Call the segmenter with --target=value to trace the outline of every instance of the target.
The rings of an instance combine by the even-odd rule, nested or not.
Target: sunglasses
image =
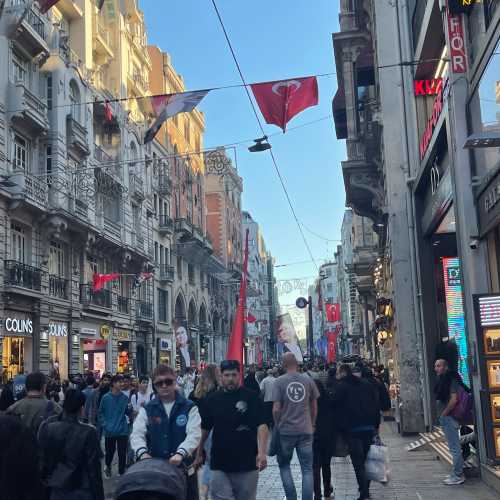
[[[156,381],[155,381],[154,385],[157,387],[161,387],[165,386],[166,387],[171,386],[176,382],[172,379],[164,379]]]

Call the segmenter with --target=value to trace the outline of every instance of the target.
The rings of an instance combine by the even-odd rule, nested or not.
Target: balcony
[[[15,192],[13,188],[12,192],[16,197],[25,198],[23,199],[41,210],[46,210],[48,206],[48,187],[46,181],[43,177],[35,177],[25,173],[23,170],[17,170],[10,176],[12,181],[17,184]]]
[[[83,17],[83,12],[81,8],[77,4],[76,0],[59,0],[57,4],[57,8],[62,11],[65,16],[66,17],[71,20],[75,20],[79,19]]]
[[[153,305],[151,302],[143,301],[136,301],[136,316],[137,320],[144,321],[148,321],[148,322],[153,320]]]
[[[147,93],[149,89],[149,82],[147,78],[139,71],[133,71],[132,73],[128,73],[128,78],[130,82],[132,87],[134,88],[141,94]]]
[[[170,265],[166,265],[162,264],[161,266],[160,264],[160,269],[159,278],[160,282],[167,282],[171,283],[174,281],[175,275],[175,267]]]
[[[59,298],[63,299],[67,299],[68,280],[64,278],[54,275],[49,275],[49,295]]]
[[[8,92],[9,104],[10,109],[17,110],[12,113],[12,119],[22,120],[25,125],[35,132],[47,132],[49,127],[46,102],[29,90],[24,82],[20,81],[16,83],[9,82]]]
[[[145,252],[145,247],[144,243],[145,243],[143,234],[135,231],[131,233],[132,245],[135,249],[140,251],[143,255]]]
[[[113,156],[104,150],[100,145],[94,144],[94,156],[95,160],[99,163],[98,167],[103,175],[108,175],[114,182],[121,183],[123,178],[122,175],[122,171],[118,156]]]
[[[160,234],[172,234],[174,230],[174,222],[172,218],[167,215],[162,214],[160,215],[159,216],[159,230]]]
[[[144,184],[143,180],[138,175],[134,174],[129,174],[129,183],[130,193],[133,198],[140,202],[144,200],[145,196],[144,191]]]
[[[183,218],[177,218],[175,221],[175,232],[182,236],[192,236],[193,234],[193,227],[192,225],[187,219]]]
[[[122,236],[122,230],[121,232],[122,227],[120,223],[104,217],[104,221],[103,227],[106,233],[110,236],[115,239],[121,240]]]
[[[158,192],[160,196],[168,196],[171,194],[172,190],[172,182],[170,178],[168,178],[168,176],[163,174],[159,176],[158,191]]]
[[[13,260],[4,260],[4,267],[5,272],[4,279],[5,286],[13,286],[41,292],[41,281],[42,271],[35,267]]]
[[[118,311],[121,313],[125,314],[129,314],[130,312],[130,300],[128,297],[122,296],[118,296],[117,299]]]
[[[75,120],[71,114],[68,114],[66,119],[67,131],[67,142],[68,146],[72,147],[78,152],[85,156],[89,155],[90,151],[88,146],[87,135],[87,131],[86,127],[82,126],[77,120]]]
[[[44,54],[47,58],[50,53],[47,42],[48,34],[48,19],[40,13],[38,8],[32,2],[21,22],[19,23],[28,4],[28,0],[10,0],[9,6],[5,8],[4,14],[6,18],[7,32],[10,38],[16,39],[29,54],[32,58]]]
[[[94,22],[94,47],[97,54],[103,56],[104,62],[111,58],[114,58],[114,53],[112,48],[111,31],[106,27],[102,21],[102,16],[96,13],[93,20]]]
[[[111,295],[111,291],[106,289],[102,289],[97,292],[93,291],[93,286],[90,284],[80,284],[80,303],[86,307],[97,306],[102,308],[106,308],[110,309],[112,304]]]

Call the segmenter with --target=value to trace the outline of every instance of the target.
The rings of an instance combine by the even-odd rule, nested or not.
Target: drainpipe
[[[423,330],[423,318],[422,295],[419,279],[420,273],[420,264],[416,252],[417,245],[413,189],[413,181],[411,173],[408,133],[407,110],[405,95],[405,77],[402,64],[400,66],[401,90],[400,94],[402,111],[401,116],[402,129],[404,133],[404,138],[402,142],[404,159],[406,165],[407,181],[407,193],[406,198],[408,229],[410,245],[410,261],[412,281],[412,291],[416,332],[419,342],[418,357],[422,377],[421,382],[423,393],[423,409],[425,426],[429,429],[432,424],[430,408],[430,402],[428,368],[424,357],[425,343],[425,338]],[[396,20],[398,39],[398,62],[403,63],[403,50],[408,60],[412,59],[409,43],[409,37],[407,21],[410,20],[407,1],[396,0],[395,6],[396,12]],[[401,34],[400,3],[405,21],[403,29],[404,41]],[[404,42],[404,50],[402,45]]]

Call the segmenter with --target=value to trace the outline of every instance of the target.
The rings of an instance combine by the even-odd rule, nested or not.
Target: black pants
[[[186,499],[189,500],[199,500],[198,477],[197,473],[195,473],[190,476],[187,477],[187,495]]]
[[[349,449],[349,452],[359,487],[360,498],[369,498],[369,488],[370,482],[366,479],[365,464],[367,455],[373,440],[373,431],[364,431],[360,432],[351,432],[344,435]]]
[[[128,439],[128,436],[119,436],[115,437],[105,437],[105,461],[106,467],[110,467],[114,457],[116,448],[118,451],[119,473],[121,475],[125,472],[126,468]]]
[[[273,407],[273,403],[272,401],[270,402],[264,402],[264,410],[266,423],[270,429],[272,428],[274,424],[272,411]]]
[[[333,490],[331,482],[331,457],[332,459],[331,445],[331,441],[322,442],[315,439],[313,442],[313,468],[314,494],[315,498],[322,498],[321,485],[321,480],[322,478],[324,496],[328,496]]]

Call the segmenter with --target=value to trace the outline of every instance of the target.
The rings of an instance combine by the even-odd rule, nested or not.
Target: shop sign
[[[465,42],[462,16],[459,14],[454,14],[448,9],[447,18],[448,24],[449,50],[452,73],[459,74],[467,73],[467,63],[465,49]]]
[[[482,193],[479,197],[477,205],[479,214],[480,231],[481,235],[485,234],[492,226],[497,224],[500,214],[500,175],[497,173],[493,178],[490,184]]]
[[[83,335],[96,336],[97,334],[97,329],[93,328],[83,327],[80,329],[80,333]]]
[[[160,341],[159,346],[160,351],[171,351],[171,341],[168,339],[160,338],[159,341]]]
[[[110,327],[107,325],[102,325],[100,329],[100,335],[103,340],[108,340],[110,335],[111,331]]]
[[[61,337],[67,337],[68,335],[68,328],[66,323],[49,323],[49,334],[50,336]]]
[[[424,79],[414,80],[414,90],[415,96],[425,96],[436,95],[440,92],[442,85],[442,78],[435,79]]]
[[[500,295],[488,295],[490,296],[479,297],[478,301],[479,309],[480,323],[481,327],[487,327],[500,325]]]
[[[437,220],[441,219],[449,206],[453,196],[452,191],[452,187],[450,169],[448,168],[433,193],[424,211],[422,219],[422,230],[426,233],[433,227]]]
[[[33,334],[33,323],[31,319],[23,319],[7,317],[5,320],[5,329],[7,333],[12,334],[30,335]]]
[[[124,341],[130,341],[130,332],[127,330],[114,329],[114,335],[117,340]]]
[[[475,4],[481,4],[483,0],[448,0],[448,6],[450,13],[455,14],[466,14],[471,11]]]
[[[420,155],[420,161],[424,158],[430,143],[435,128],[443,110],[444,98],[443,94],[444,86],[447,84],[442,84],[436,97],[433,104],[431,116],[428,121],[423,134],[421,138],[419,147]]]

